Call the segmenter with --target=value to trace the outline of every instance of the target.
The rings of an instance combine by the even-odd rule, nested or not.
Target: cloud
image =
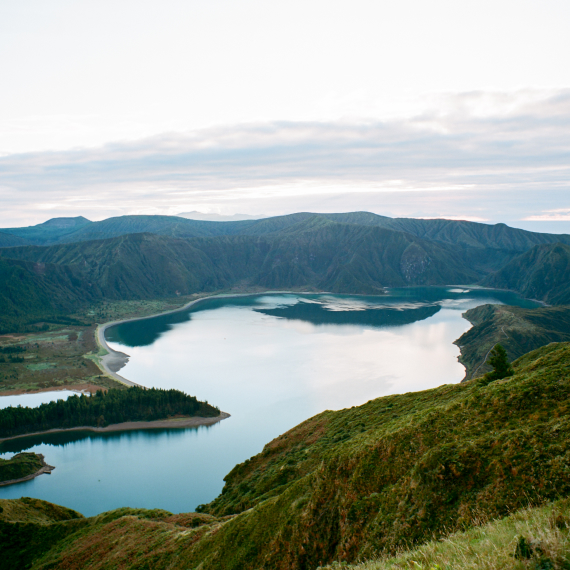
[[[0,194],[4,212],[0,222],[5,227],[28,218],[30,224],[55,215],[85,215],[94,219],[129,213],[173,213],[190,210],[275,214],[308,209],[367,209],[390,215],[463,218],[487,220],[541,219],[567,219],[570,211],[570,89],[544,95],[471,93],[449,96],[446,103],[412,117],[387,121],[273,122],[227,126],[182,133],[171,132],[132,142],[119,142],[95,148],[7,155],[0,158]]]
[[[539,214],[532,215],[523,219],[526,221],[570,221],[570,208],[559,208],[557,209],[547,210]]]

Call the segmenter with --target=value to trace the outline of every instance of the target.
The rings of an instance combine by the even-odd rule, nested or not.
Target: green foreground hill
[[[122,509],[87,519],[70,516],[68,521],[16,522],[6,515],[0,525],[3,554],[0,567],[46,569],[256,569],[311,569],[336,561],[353,561],[387,556],[477,525],[480,521],[501,518],[521,508],[569,496],[570,487],[570,343],[560,343],[537,349],[514,362],[515,376],[484,386],[475,381],[419,392],[380,398],[358,407],[319,414],[267,444],[262,453],[235,467],[228,475],[221,495],[198,514],[172,515],[166,512]],[[4,510],[21,508],[16,501],[1,501]]]

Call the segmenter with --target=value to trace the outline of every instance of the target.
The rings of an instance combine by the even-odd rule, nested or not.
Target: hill
[[[570,342],[570,307],[548,307],[533,309],[525,309],[518,307],[499,305],[483,305],[464,312],[463,316],[474,326],[453,343],[460,347],[461,353],[459,360],[466,368],[466,379],[481,376],[492,369],[485,361],[494,344],[500,343],[506,350],[510,360],[514,360],[530,351],[553,342]]]
[[[431,220],[400,218],[395,219],[366,212],[323,214],[303,212],[267,218],[227,221],[212,221],[186,218],[182,216],[132,215],[111,218],[97,222],[91,222],[83,217],[71,218],[56,218],[39,225],[25,228],[8,228],[0,231],[23,238],[34,244],[42,245],[111,238],[134,233],[152,233],[180,238],[243,235],[259,236],[283,231],[299,223],[315,217],[333,222],[365,226],[373,226],[407,233],[423,239],[467,248],[488,249],[507,252],[524,252],[537,245],[559,242],[570,244],[570,236],[539,233],[512,228],[503,224],[490,225],[472,222],[440,219]]]
[[[87,282],[95,284],[102,297],[112,299],[148,298],[217,290],[239,285],[275,289],[289,289],[298,288],[348,293],[381,293],[384,287],[426,284],[467,283],[478,280],[481,275],[471,269],[451,247],[425,241],[410,235],[380,228],[337,223],[313,217],[299,223],[276,236],[222,236],[214,238],[180,239],[149,234],[132,234],[110,239],[44,247],[30,246],[3,249],[1,253],[6,258],[70,267],[79,272]]]
[[[16,480],[34,474],[43,467],[42,457],[34,453],[19,453],[8,459],[4,459],[0,458],[0,484],[7,481]]]
[[[445,569],[477,570],[548,569],[567,569],[570,565],[570,501],[567,499],[554,502],[544,507],[523,509],[501,520],[490,522],[464,532],[458,532],[443,540],[431,541],[425,545],[402,553],[395,557],[386,557],[354,565],[346,565],[334,564],[318,570],[383,570],[409,568],[432,570]]]
[[[25,243],[40,244],[52,243],[57,241],[66,235],[72,234],[82,228],[93,223],[82,216],[71,218],[53,218],[39,225],[20,228],[8,228],[1,231],[3,232],[24,239]]]
[[[568,461],[570,457],[570,382],[570,343],[546,346],[515,361],[515,376],[483,386],[475,382],[443,386],[434,390],[380,398],[358,407],[319,414],[272,441],[260,454],[235,467],[227,476],[222,494],[198,514],[172,515],[163,511],[122,509],[91,518],[17,524],[7,515],[0,526],[1,538],[10,537],[4,548],[0,567],[21,567],[33,560],[32,568],[104,569],[239,569],[312,569],[335,560],[351,562],[386,555],[477,526],[478,522],[503,517],[520,508],[569,495]],[[18,501],[0,501],[4,509],[22,508]]]
[[[0,333],[19,330],[27,324],[58,315],[67,314],[100,296],[100,292],[96,285],[86,281],[77,267],[40,262],[33,262],[0,258]]]
[[[570,304],[570,246],[560,243],[536,246],[527,252],[515,258],[498,271],[484,279],[481,284],[492,287],[516,290],[525,296],[547,302],[554,305]]]
[[[0,248],[7,247],[11,247],[23,245],[27,245],[31,243],[30,241],[8,233],[0,232]]]

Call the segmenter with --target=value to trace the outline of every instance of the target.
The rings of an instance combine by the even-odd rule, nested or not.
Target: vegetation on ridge
[[[515,376],[482,386],[476,382],[448,385],[432,390],[380,398],[354,408],[318,414],[268,444],[262,453],[235,467],[227,477],[223,493],[199,515],[175,515],[176,519],[165,512],[120,510],[76,522],[54,523],[41,531],[11,526],[10,534],[18,548],[8,549],[4,560],[17,568],[21,560],[34,560],[32,568],[105,569],[256,569],[312,569],[336,560],[350,562],[398,552],[476,525],[482,519],[501,518],[520,508],[570,495],[570,344],[552,344],[527,354],[514,363]],[[20,537],[39,536],[29,547]],[[194,521],[191,529],[180,521]]]
[[[465,532],[459,532],[442,540],[432,541],[418,548],[402,552],[399,556],[369,561],[357,565],[334,564],[317,570],[462,570],[568,570],[570,566],[570,500],[564,499],[541,507],[525,508],[501,520],[484,523]]]

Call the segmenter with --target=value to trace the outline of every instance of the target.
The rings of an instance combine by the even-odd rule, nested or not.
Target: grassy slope
[[[550,245],[540,245],[517,257],[495,273],[488,276],[482,283],[487,286],[515,290],[521,293],[526,297],[542,300],[554,305],[570,304],[570,246],[560,243]]]
[[[0,458],[0,482],[22,478],[35,473],[42,467],[42,462],[39,456],[34,453],[20,453],[7,460]]]
[[[31,566],[33,558],[46,552],[66,536],[87,525],[87,520],[80,514],[70,509],[39,500],[25,497],[17,500],[0,500],[0,543],[1,547],[0,564],[0,569],[5,570],[25,569]]]
[[[394,569],[439,570],[447,569],[476,570],[487,570],[564,569],[570,568],[570,500],[564,499],[539,508],[526,508],[501,520],[490,522],[464,532],[459,532],[441,541],[432,541],[425,545],[397,556],[365,562],[361,564],[347,566],[334,563],[326,568],[332,570],[387,570]],[[516,550],[522,538],[532,545],[527,558],[516,557]]]
[[[100,515],[36,560],[34,568],[120,568],[199,568],[205,569],[254,568],[310,569],[335,560],[353,561],[360,557],[371,558],[473,526],[482,517],[497,518],[527,505],[566,496],[570,493],[570,406],[570,344],[558,344],[540,348],[515,362],[516,376],[482,387],[475,382],[444,386],[434,390],[376,399],[356,408],[319,414],[269,443],[261,454],[235,467],[227,477],[222,495],[206,508],[212,516],[195,529],[188,529],[163,515],[120,513]],[[37,556],[25,548],[18,556]]]
[[[467,311],[464,315],[474,326],[454,342],[461,348],[460,362],[466,367],[466,379],[481,376],[492,369],[486,362],[486,357],[496,343],[503,344],[511,361],[530,351],[553,342],[570,342],[570,307],[549,307],[530,309],[499,305],[483,305]]]

